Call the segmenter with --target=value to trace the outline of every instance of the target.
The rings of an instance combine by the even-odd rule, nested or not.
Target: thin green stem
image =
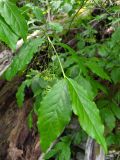
[[[60,65],[64,79],[66,77],[63,67],[58,54],[52,42],[49,37],[50,36],[47,36],[48,40],[52,47],[56,55]]]
[[[75,14],[74,14],[71,20],[68,31],[67,30],[67,35],[69,33],[73,22],[79,12],[82,8],[83,8],[84,4],[88,1],[86,0],[85,1],[84,0]]]

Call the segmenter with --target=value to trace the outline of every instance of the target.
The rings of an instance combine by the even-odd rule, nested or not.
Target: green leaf
[[[19,0],[9,0],[13,3],[15,3]]]
[[[96,80],[95,80],[92,78],[90,78],[90,82],[92,86],[93,90],[96,96],[98,92],[98,90],[99,90],[106,94],[107,96],[108,94],[108,92],[107,87],[100,83]]]
[[[61,0],[56,0],[58,1],[51,1],[51,5],[53,10],[55,10],[59,9],[62,2]]]
[[[85,131],[81,129],[73,133],[72,140],[73,138],[73,143],[74,145],[78,145],[85,140],[86,140],[87,136],[88,135],[84,132]]]
[[[111,73],[111,77],[114,83],[117,84],[115,83],[120,82],[120,68],[114,68]]]
[[[114,33],[112,35],[112,40],[113,44],[117,44],[116,43],[120,42],[120,28],[118,27]]]
[[[112,145],[114,145],[116,141],[116,138],[114,134],[112,133],[106,138],[107,146],[110,147]]]
[[[71,156],[71,152],[70,147],[71,139],[70,141],[69,137],[63,137],[61,142],[59,142],[56,146],[56,150],[58,150],[58,160],[70,160]]]
[[[69,46],[69,45],[62,43],[56,43],[56,45],[60,46],[65,49],[68,50],[71,55],[77,55],[76,51]]]
[[[100,110],[106,107],[107,106],[109,106],[109,102],[110,104],[109,100],[106,99],[106,98],[102,98],[97,101],[97,105]]]
[[[25,93],[24,92],[26,86],[29,87],[31,83],[31,80],[25,80],[18,89],[17,94],[16,92],[17,103],[20,108],[22,105],[23,105]]]
[[[120,119],[120,108],[117,104],[113,103],[110,103],[110,106],[112,111],[117,118]]]
[[[67,13],[72,10],[72,5],[69,3],[65,3],[63,7],[63,11]]]
[[[88,70],[86,66],[85,65],[86,59],[83,57],[79,57],[81,58],[77,58],[77,62],[79,65],[80,71],[83,75],[87,77],[88,75]]]
[[[76,51],[70,47],[70,46],[63,43],[56,43],[55,45],[61,46],[61,47],[65,49],[66,53],[68,51],[69,54],[71,54],[71,57],[68,57],[72,59],[72,62],[74,62],[78,64],[81,71],[81,73],[82,71],[84,75],[87,75],[87,69],[85,65],[86,59],[87,58],[81,57],[78,56]]]
[[[109,56],[108,55],[109,52],[107,50],[107,45],[105,44],[101,45],[99,45],[98,48],[98,54],[103,57]]]
[[[101,112],[101,116],[104,121],[106,125],[107,130],[106,128],[106,130],[108,133],[112,131],[115,127],[115,117],[113,113],[109,107],[106,107],[102,109]]]
[[[66,72],[66,75],[69,77],[74,79],[77,75],[78,77],[78,75],[80,72],[79,66],[78,65],[74,65],[70,67],[69,67]]]
[[[71,156],[71,152],[70,147],[71,141],[70,137],[66,137],[68,136],[64,137],[63,137],[60,142],[57,143],[53,149],[48,152],[45,156],[45,160],[49,159],[53,157],[57,157],[58,160],[70,160]]]
[[[115,137],[116,141],[115,144],[120,146],[120,131],[117,131],[116,135],[115,133]]]
[[[60,23],[54,22],[49,22],[49,25],[50,29],[51,29],[57,32],[58,33],[63,31],[63,27]]]
[[[38,7],[33,7],[33,12],[38,20],[40,20],[40,21],[44,19],[44,15],[42,10]]]
[[[13,3],[8,0],[1,0],[0,3],[0,12],[1,16],[5,19],[6,23],[10,25],[10,26],[14,32],[25,40],[26,39],[28,30],[26,22],[24,18],[21,14],[17,6]]]
[[[39,91],[39,96],[38,94],[35,98],[34,109],[34,111],[36,115],[38,114],[38,110],[39,110],[42,99],[42,92],[40,93]]]
[[[11,65],[7,70],[5,73],[5,77],[7,80],[11,80],[18,72],[23,70],[24,68],[25,70],[26,65],[29,64],[35,52],[36,53],[39,45],[40,47],[44,42],[45,41],[41,38],[37,38],[35,39],[30,41],[23,45],[23,46],[20,50],[18,54],[15,56]]]
[[[58,151],[56,149],[52,149],[46,154],[45,155],[44,159],[47,160],[48,160],[56,155]]]
[[[9,27],[1,16],[0,17],[0,40],[6,43],[11,49],[15,50],[16,46],[16,45],[18,38],[13,32],[10,27]]]
[[[94,61],[90,61],[92,60],[89,61],[88,60],[86,64],[91,71],[103,79],[108,80],[110,81],[110,77],[108,75],[104,70],[99,64],[100,63],[98,63]]]
[[[99,111],[97,108],[96,104],[91,100],[91,96],[89,96],[88,92],[87,94],[87,90],[86,90],[75,81],[69,78],[67,78],[67,80],[69,88],[72,101],[72,104],[73,112],[78,116],[81,127],[86,131],[88,135],[89,135],[97,141],[103,148],[106,153],[107,151],[107,149],[105,139],[103,135],[104,133],[104,127],[102,123],[100,118]]]
[[[47,86],[47,82],[42,78],[38,77],[34,77],[32,80],[32,83],[31,87],[34,94],[34,97],[38,96],[38,94],[39,96],[43,89],[45,89]]]
[[[119,106],[120,104],[120,90],[117,90],[119,91],[115,94],[114,99]]]
[[[67,58],[63,65],[64,68],[68,68],[75,63],[73,59],[70,57],[72,56],[68,57]]]
[[[39,108],[38,115],[38,127],[40,134],[40,143],[43,151],[45,152],[51,144],[63,131],[65,127],[69,122],[71,117],[71,109],[70,101],[65,80],[61,80],[57,82],[44,98]]]
[[[93,88],[89,80],[86,79],[82,76],[80,75],[75,78],[75,79],[78,83],[80,85],[86,90],[87,90],[88,94],[91,96],[91,100],[92,98],[93,100],[96,95],[93,90]]]

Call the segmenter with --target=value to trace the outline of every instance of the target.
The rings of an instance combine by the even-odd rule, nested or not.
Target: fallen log
[[[24,104],[22,108],[18,108],[16,101],[15,95],[18,87],[22,81],[23,77],[21,78],[17,78],[10,82],[7,82],[3,80],[0,81],[0,129],[0,160],[19,160],[17,159],[24,160],[37,160],[41,153],[39,143],[39,136],[37,130],[28,128],[27,119],[28,116],[33,106],[33,103],[31,98],[26,99]]]

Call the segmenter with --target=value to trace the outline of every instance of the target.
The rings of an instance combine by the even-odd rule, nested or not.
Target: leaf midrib
[[[99,136],[99,134],[97,132],[96,128],[94,127],[95,128],[95,131],[101,142],[101,136]],[[80,99],[80,96],[77,93],[76,89],[74,88],[74,86],[72,85],[73,88],[74,88],[76,95],[78,95],[79,98]],[[89,114],[87,112],[86,113],[87,114],[90,120],[91,124],[94,126],[89,116]],[[86,111],[84,107],[82,107],[84,109],[84,111]],[[72,84],[69,80],[70,83]],[[104,144],[102,143],[102,144]],[[80,101],[80,100],[79,100]],[[81,102],[80,102],[81,103]],[[83,106],[83,105],[82,105]]]

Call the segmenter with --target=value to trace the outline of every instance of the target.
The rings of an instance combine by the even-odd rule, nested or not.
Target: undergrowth
[[[120,19],[119,14],[120,10],[120,6],[114,2],[108,3],[102,3],[102,1],[92,1],[86,0],[76,1],[72,0],[66,1],[43,1],[31,1],[31,3],[26,0],[21,3],[11,0],[0,0],[0,38],[15,54],[12,63],[2,76],[7,80],[10,81],[17,75],[25,74],[26,80],[23,81],[16,94],[17,102],[19,107],[23,107],[26,87],[31,89],[33,93],[34,103],[33,109],[30,113],[28,119],[30,129],[33,126],[32,119],[33,112],[38,117],[37,124],[38,130],[40,134],[40,144],[43,152],[47,153],[51,146],[53,149],[44,156],[48,159],[53,156],[62,160],[69,160],[71,155],[70,145],[76,141],[79,144],[86,133],[94,139],[101,145],[105,153],[107,153],[108,148],[115,144],[116,149],[120,147],[120,131],[116,124],[119,122],[120,118],[120,47],[120,25],[119,23]],[[77,133],[67,134],[59,139],[57,139],[63,132],[70,122],[73,116],[76,116],[83,131],[78,131]],[[16,43],[21,37],[24,41],[22,47],[16,52]],[[27,40],[28,35],[37,31],[38,33],[34,38]],[[56,139],[58,141],[54,143]]]

